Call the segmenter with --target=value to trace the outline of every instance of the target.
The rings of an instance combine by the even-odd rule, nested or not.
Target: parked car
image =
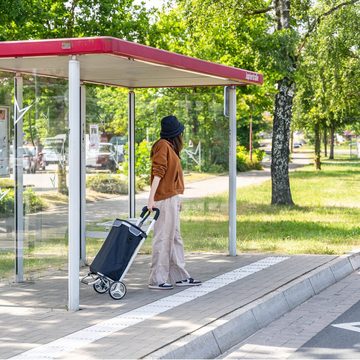
[[[109,143],[99,143],[98,149],[91,149],[87,151],[86,158],[86,166],[94,168],[107,169],[113,171],[115,171],[117,167],[116,152],[113,144]]]
[[[45,165],[52,164],[56,164],[64,160],[62,155],[54,148],[50,147],[44,147],[42,151],[43,160],[45,164]]]
[[[23,171],[27,173],[35,173],[36,171],[36,160],[35,149],[27,147],[23,147]],[[9,162],[10,172],[13,172],[14,166],[14,158],[13,147],[11,144],[10,149],[10,153]]]

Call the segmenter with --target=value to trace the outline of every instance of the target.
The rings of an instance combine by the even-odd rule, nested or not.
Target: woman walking
[[[148,208],[150,211],[155,207],[160,210],[160,215],[154,226],[154,234],[152,248],[152,261],[149,282],[149,289],[155,289],[168,290],[173,289],[173,283],[177,286],[196,286],[201,284],[201,281],[191,278],[185,267],[183,242],[180,233],[180,218],[179,214],[181,205],[179,198],[179,194],[183,194],[184,190],[184,181],[180,158],[180,153],[183,147],[183,143],[182,134],[185,128],[174,115],[164,117],[161,121],[161,129],[160,138],[153,146],[151,152],[152,169],[151,170],[151,187],[148,202]]]

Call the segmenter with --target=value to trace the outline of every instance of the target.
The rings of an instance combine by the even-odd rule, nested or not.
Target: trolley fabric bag
[[[122,299],[127,292],[126,285],[122,282],[139,249],[152,229],[160,214],[159,208],[153,208],[154,215],[146,231],[141,228],[152,213],[145,206],[138,220],[135,225],[126,220],[115,219],[110,231],[101,248],[90,266],[90,273],[81,279],[82,284],[92,285],[95,291],[100,294],[108,292],[111,297],[116,300]]]
[[[90,271],[93,273],[100,273],[115,281],[119,280],[127,267],[135,251],[143,239],[147,237],[146,233],[142,229],[137,226],[132,224],[125,220],[116,219],[103,245],[90,266]]]

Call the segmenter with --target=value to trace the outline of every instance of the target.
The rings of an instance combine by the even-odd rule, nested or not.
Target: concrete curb
[[[354,271],[360,268],[360,251],[356,251],[348,255],[342,256],[300,277],[258,300],[244,307],[240,308],[204,327],[148,355],[146,358],[158,359],[160,358],[173,359],[216,358],[240,342],[244,340],[259,330],[320,292],[349,275]]]

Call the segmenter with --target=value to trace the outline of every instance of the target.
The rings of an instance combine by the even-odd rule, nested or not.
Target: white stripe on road
[[[54,359],[101,339],[111,334],[144,321],[171,309],[208,294],[234,282],[288,259],[288,257],[268,257],[261,260],[218,276],[205,282],[200,286],[192,287],[139,308],[104,321],[51,342],[47,344],[42,345],[11,358],[12,359]]]
[[[335,327],[347,330],[356,332],[360,332],[360,322],[354,322],[350,323],[346,323],[336,324],[332,324],[333,327]]]

